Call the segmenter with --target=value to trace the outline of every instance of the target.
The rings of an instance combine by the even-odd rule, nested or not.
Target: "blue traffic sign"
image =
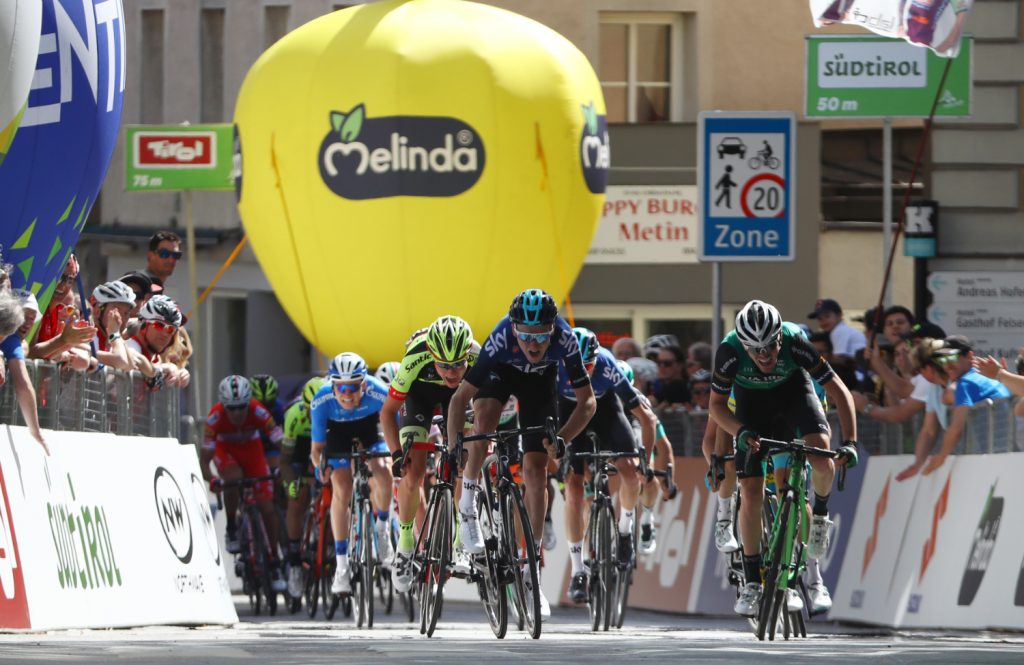
[[[699,115],[698,136],[698,187],[700,206],[698,233],[698,256],[701,261],[792,261],[795,257],[795,115],[789,112],[703,112]]]

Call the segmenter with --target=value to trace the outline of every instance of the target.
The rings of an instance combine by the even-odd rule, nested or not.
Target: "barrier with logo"
[[[0,427],[0,609],[0,628],[41,630],[65,628],[119,627],[159,624],[221,624],[237,622],[195,450],[172,439],[117,436],[107,433],[46,432],[52,455],[47,457],[25,428],[4,425]]]

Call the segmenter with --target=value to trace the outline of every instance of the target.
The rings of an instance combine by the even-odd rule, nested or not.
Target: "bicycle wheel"
[[[303,582],[304,594],[308,616],[315,619],[318,608],[320,593],[319,577],[321,568],[318,560],[319,544],[319,532],[314,504],[307,513],[302,534],[300,556],[302,563],[304,578]]]
[[[333,543],[326,536],[321,543],[322,553],[322,561],[320,582],[325,620],[333,620],[341,600],[340,596],[332,593],[331,588],[336,567],[336,562]],[[321,533],[326,535],[331,533],[325,521],[324,528]]]
[[[501,582],[498,541],[498,532],[494,521],[489,497],[491,490],[489,480],[482,491],[477,493],[477,514],[485,546],[484,553],[474,556],[474,575],[477,579],[478,591],[491,628],[497,638],[502,639],[507,633],[507,604],[504,586]]]
[[[605,543],[604,551],[608,556],[598,558],[598,567],[601,572],[602,594],[602,618],[600,622],[601,630],[608,631],[611,623],[615,598],[618,555],[618,535],[613,512],[610,502],[602,504],[599,520],[599,530]]]
[[[618,563],[618,573],[616,583],[616,595],[613,609],[614,615],[612,623],[615,628],[622,629],[628,603],[629,593],[632,582],[633,572],[636,566],[636,548],[639,541],[639,520],[635,520],[632,532],[632,540],[634,544],[634,548],[628,563]]]
[[[588,609],[591,631],[598,631],[601,623],[603,606],[604,606],[602,591],[603,587],[600,579],[601,572],[598,566],[603,541],[600,536],[599,520],[598,516],[600,507],[598,503],[591,503],[590,512],[585,534],[585,541],[587,549],[587,559],[585,563],[590,574],[588,582]]]
[[[519,487],[510,483],[504,493],[505,510],[502,516],[503,527],[510,543],[521,545],[522,554],[517,555],[512,565],[517,608],[523,620],[524,628],[533,639],[540,638],[542,623],[540,613],[540,597],[538,556],[532,530]],[[516,524],[517,518],[522,529],[522,541],[516,536]]]
[[[791,551],[787,546],[786,539],[792,540],[790,525],[793,507],[792,494],[787,492],[780,507],[779,518],[772,531],[769,547],[763,591],[759,611],[758,639],[763,641],[767,632],[768,640],[774,640],[780,608],[785,603],[786,586],[779,584],[784,552]]]
[[[374,514],[369,500],[362,500],[362,520],[360,548],[361,552],[361,576],[360,587],[362,588],[363,604],[362,610],[367,628],[373,628],[374,612],[374,574],[376,567],[374,541],[375,534],[374,525]]]
[[[452,502],[451,489],[447,487],[435,487],[432,496],[432,517],[428,537],[424,567],[423,584],[421,588],[421,628],[428,637],[432,637],[443,606],[443,590],[448,574],[448,565],[451,557],[452,537]]]
[[[275,616],[277,609],[277,593],[273,588],[273,581],[274,563],[272,555],[274,545],[270,540],[261,516],[255,514],[250,520],[252,528],[253,543],[255,547],[259,584],[265,598],[267,611],[270,616]]]

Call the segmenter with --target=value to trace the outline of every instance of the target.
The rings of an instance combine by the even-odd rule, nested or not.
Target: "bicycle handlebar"
[[[777,451],[835,459],[839,457],[840,452],[806,445],[802,440],[798,439],[790,441],[784,441],[765,438],[760,438],[759,441],[766,451]],[[846,465],[841,465],[837,485],[838,491],[843,491],[845,487]]]

